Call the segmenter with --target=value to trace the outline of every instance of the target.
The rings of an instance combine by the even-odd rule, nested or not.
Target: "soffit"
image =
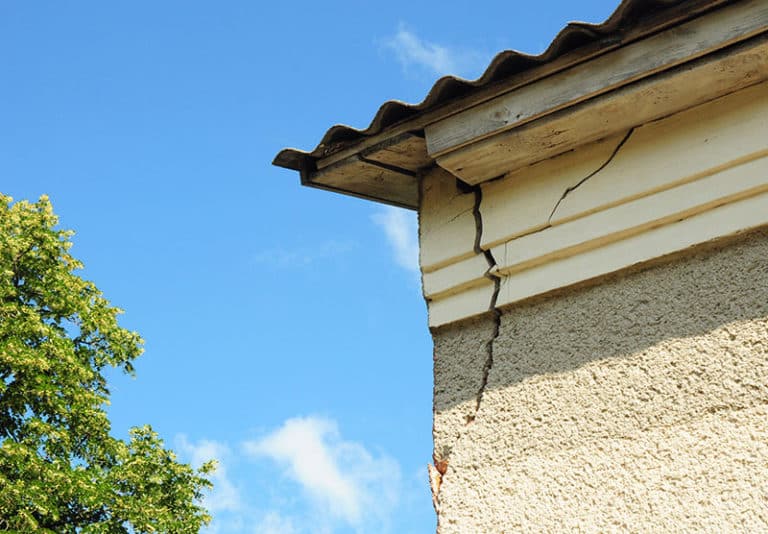
[[[427,153],[423,130],[425,126],[508,92],[690,19],[734,1],[726,0],[623,0],[611,16],[601,24],[573,22],[564,27],[541,55],[529,55],[515,50],[500,52],[477,80],[469,80],[448,76],[439,79],[420,104],[389,101],[381,105],[367,129],[358,129],[343,125],[335,125],[328,129],[318,145],[310,151],[288,148],[279,152],[273,161],[274,165],[301,172],[303,184],[414,209],[418,198],[417,177],[419,170],[433,164],[433,160]]]

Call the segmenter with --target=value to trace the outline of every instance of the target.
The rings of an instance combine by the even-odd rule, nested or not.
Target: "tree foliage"
[[[58,222],[47,196],[34,203],[0,197],[0,531],[111,533],[146,532],[195,533],[211,519],[200,503],[202,491],[211,486],[207,476],[213,469],[212,462],[197,470],[179,462],[150,427],[132,428],[128,442],[113,438],[104,408],[110,397],[103,371],[113,366],[133,375],[132,361],[141,354],[143,341],[138,334],[120,327],[116,318],[121,311],[111,305],[94,285],[75,274],[83,265],[69,254],[72,232],[57,229]]]

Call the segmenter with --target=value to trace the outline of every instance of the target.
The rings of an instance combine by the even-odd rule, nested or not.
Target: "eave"
[[[302,184],[413,209],[417,209],[419,173],[437,163],[466,183],[476,185],[506,173],[558,155],[585,144],[768,79],[768,3],[764,0],[739,1],[695,0],[674,3],[637,0],[624,0],[614,14],[601,25],[571,24],[562,31],[544,54],[534,57],[508,51],[497,56],[481,78],[473,82],[449,78],[439,80],[425,100],[416,107],[390,101],[382,106],[368,129],[360,131],[341,126],[332,127],[313,151],[282,150],[272,163],[301,172]]]

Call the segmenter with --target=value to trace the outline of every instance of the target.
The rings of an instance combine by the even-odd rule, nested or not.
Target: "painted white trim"
[[[768,136],[768,106],[755,105],[760,102],[768,102],[768,82],[727,96],[637,128],[628,136],[625,132],[507,175],[502,179],[483,184],[483,232],[481,246],[487,249],[514,238],[571,220],[704,177],[757,157],[764,153]],[[563,197],[564,193],[583,181],[580,185]]]
[[[495,290],[494,284],[486,279],[481,285],[475,286],[460,292],[451,294],[446,297],[435,300],[428,301],[429,327],[439,327],[463,319],[479,315],[490,310],[490,303]]]
[[[437,270],[423,274],[423,292],[427,298],[436,299],[461,291],[466,288],[488,282],[485,273],[489,271],[489,263],[483,254],[477,254],[471,257],[461,260]]]
[[[574,255],[662,226],[672,223],[732,202],[768,191],[768,149],[760,159],[742,164],[699,180],[629,202],[535,233],[511,240],[491,249],[497,264],[495,272],[506,274],[526,269],[561,258]]]
[[[542,265],[538,268],[525,270],[502,278],[497,306],[515,303],[533,296],[595,278],[663,256],[723,237],[735,234],[768,224],[768,192],[756,196],[718,207],[682,220],[588,251]]]
[[[768,83],[764,83],[641,127],[631,134],[613,137],[539,164],[483,186],[479,212],[482,222],[481,249],[490,252],[497,265],[490,271],[501,279],[496,306],[506,305],[613,272],[700,244],[768,224]],[[483,254],[458,257],[424,273],[424,291],[430,311],[430,326],[439,326],[488,311],[492,301],[494,285],[485,277],[489,266]],[[463,223],[463,244],[453,244],[455,250],[469,250],[477,235],[470,235],[469,218]],[[444,195],[455,195],[449,177],[442,175]],[[430,200],[433,206],[441,205],[437,196]],[[440,239],[451,240],[450,231]]]

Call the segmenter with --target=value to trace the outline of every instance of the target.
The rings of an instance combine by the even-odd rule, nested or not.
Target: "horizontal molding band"
[[[487,281],[485,274],[489,269],[488,262],[484,254],[478,254],[472,257],[454,263],[432,272],[424,272],[423,277],[423,288],[424,296],[429,299],[437,299],[463,290],[470,287],[482,284]]]
[[[762,158],[736,166],[708,177],[626,203],[550,228],[545,231],[526,235],[493,248],[492,252],[497,262],[496,272],[502,275],[529,268],[561,258],[570,256],[659,227],[732,202],[768,191],[768,153],[766,149]]]
[[[709,210],[685,219],[563,259],[502,277],[500,292],[497,301],[498,306],[509,305],[550,291],[586,281],[714,240],[747,231],[768,224],[768,192]]]
[[[768,224],[768,83],[763,83],[649,124],[630,133],[605,139],[499,180],[483,185],[480,204],[475,207],[482,220],[481,248],[492,256],[496,264],[490,272],[501,279],[496,306],[508,305],[567,286],[583,282],[707,242]],[[483,253],[458,258],[424,273],[423,282],[433,328],[489,311],[494,285],[486,276],[489,265]],[[433,183],[431,204],[439,206],[439,195],[459,200],[454,185],[441,173],[442,190]],[[467,250],[472,240],[469,217],[463,224],[463,242],[454,244],[455,250]],[[465,198],[451,209],[466,209],[469,200]],[[448,243],[454,232],[447,232],[438,234]],[[445,212],[433,220],[444,220],[449,214]],[[454,225],[461,218],[455,215],[450,218]]]
[[[437,327],[470,317],[476,316],[490,311],[490,305],[495,289],[495,284],[486,278],[481,284],[436,300],[428,301],[429,327]]]
[[[762,83],[621,134],[583,147],[482,185],[484,202],[482,207],[483,231],[481,246],[487,249],[520,236],[535,232],[706,176],[758,157],[766,151],[768,135],[768,83]]]

